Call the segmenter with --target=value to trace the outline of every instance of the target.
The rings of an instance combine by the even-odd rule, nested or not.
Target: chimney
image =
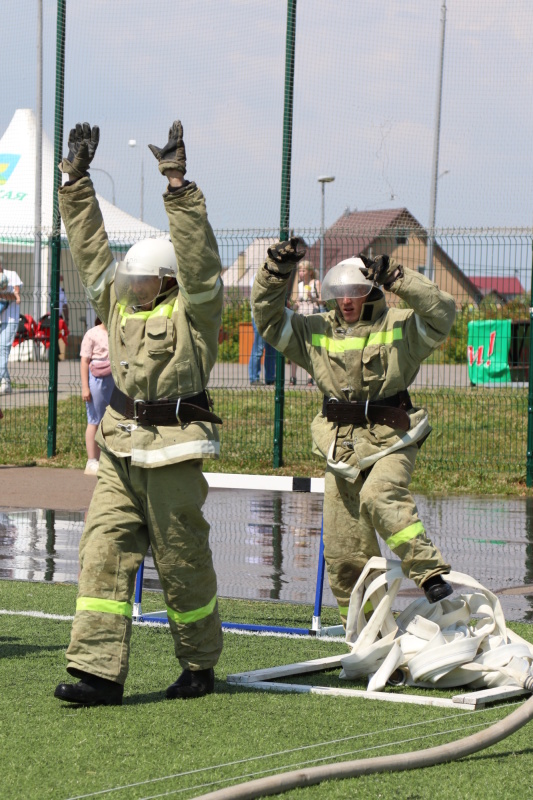
[[[239,252],[237,261],[238,281],[242,278],[246,270],[246,264],[245,251]]]

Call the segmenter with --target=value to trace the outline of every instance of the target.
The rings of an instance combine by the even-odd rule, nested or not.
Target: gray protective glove
[[[388,289],[395,280],[403,275],[403,268],[396,260],[391,258],[387,255],[379,256],[371,259],[361,254],[358,256],[363,262],[366,268],[360,268],[361,272],[368,280],[373,282]]]
[[[287,241],[279,242],[269,247],[267,251],[268,257],[277,265],[279,273],[288,273],[296,266],[299,261],[305,257],[307,249],[307,245],[303,238],[299,237],[292,237]]]
[[[99,126],[92,127],[87,122],[82,124],[78,123],[74,128],[70,130],[68,142],[69,151],[67,156],[60,162],[59,167],[62,172],[67,174],[74,180],[86,176],[90,165],[94,157],[99,141]]]
[[[185,176],[186,170],[186,155],[185,146],[183,140],[183,128],[182,124],[179,120],[175,120],[169,130],[169,138],[167,144],[160,148],[154,145],[147,145],[159,163],[159,169],[162,174],[165,174],[166,170],[173,169],[177,170]]]

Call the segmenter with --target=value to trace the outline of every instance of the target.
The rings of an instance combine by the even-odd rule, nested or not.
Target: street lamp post
[[[324,244],[325,222],[325,184],[335,181],[335,176],[321,176],[317,179],[321,186],[321,218],[320,241],[320,260],[319,275],[320,285],[322,285],[324,274]]]
[[[427,276],[430,280],[434,280],[434,266],[433,259],[434,255],[437,191],[439,160],[441,115],[444,59],[446,21],[446,0],[443,0],[441,8],[441,26],[440,59],[438,78],[434,136],[433,153],[433,171],[430,198],[429,227],[429,233],[427,242],[426,259],[426,272]]]
[[[104,169],[98,168],[91,166],[91,171],[96,171],[100,172],[104,174],[110,179],[112,187],[112,204],[115,205],[115,186],[114,181],[111,175],[106,171]]]
[[[141,152],[141,178],[140,201],[140,220],[144,222],[144,167],[143,158]],[[128,142],[129,146],[133,148],[136,147],[137,143],[135,139],[130,139]]]

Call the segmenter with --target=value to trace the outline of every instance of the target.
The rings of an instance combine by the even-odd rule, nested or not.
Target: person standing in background
[[[0,255],[0,394],[10,394],[12,390],[10,377],[8,369],[8,361],[10,352],[16,333],[19,321],[20,311],[20,289],[22,282],[18,274],[14,271],[4,269],[2,255]]]
[[[315,271],[310,262],[306,260],[301,262],[298,269],[298,282],[294,285],[291,307],[295,311],[306,316],[320,312],[320,296],[321,288],[320,281],[315,278]],[[296,364],[291,361],[291,370],[290,385],[296,385]],[[309,375],[307,383],[308,386],[313,386],[314,382],[313,378]]]
[[[59,303],[59,313],[65,322],[68,327],[69,321],[69,310],[67,297],[64,288],[64,280],[63,275],[60,275]]]
[[[94,326],[87,331],[82,341],[80,350],[81,360],[80,366],[82,387],[82,399],[86,402],[87,418],[87,425],[85,437],[88,460],[83,474],[94,475],[98,472],[100,449],[95,439],[98,426],[110,401],[115,384],[112,376],[109,355],[107,329],[97,316]]]
[[[271,345],[264,341],[258,332],[255,322],[252,315],[252,322],[254,337],[248,368],[250,385],[257,386],[261,381],[261,361],[264,353],[264,373],[266,386],[275,384],[276,356],[276,351]]]

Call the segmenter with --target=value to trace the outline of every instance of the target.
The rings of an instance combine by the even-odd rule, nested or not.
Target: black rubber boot
[[[203,670],[193,671],[185,669],[177,680],[170,686],[166,689],[166,699],[192,699],[202,697],[214,691],[214,671],[211,667]]]
[[[453,588],[440,574],[427,579],[422,585],[426,598],[430,604],[433,604],[444,599],[453,593]]]
[[[122,705],[124,687],[116,682],[98,677],[90,674],[77,671],[77,675],[82,679],[76,684],[70,684],[62,683],[57,686],[54,693],[55,697],[61,700],[87,707],[92,706],[109,705],[107,706]]]

